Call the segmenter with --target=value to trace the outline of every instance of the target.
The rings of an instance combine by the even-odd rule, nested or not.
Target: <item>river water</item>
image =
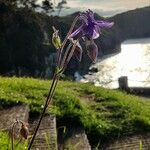
[[[101,86],[109,88],[117,88],[118,86],[118,78],[121,76],[128,76],[128,83],[131,88],[131,86],[144,87],[150,87],[150,38],[145,38],[147,39],[136,39],[128,40],[122,43],[121,47],[121,51],[119,54],[107,56],[106,58],[99,59],[96,64],[95,64],[90,67],[94,67],[98,68],[98,72],[86,75],[85,74],[85,79],[82,79],[81,82],[90,82],[94,83],[95,86]]]

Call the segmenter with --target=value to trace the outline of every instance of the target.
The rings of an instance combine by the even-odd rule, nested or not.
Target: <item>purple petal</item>
[[[99,31],[96,27],[92,26],[94,27],[86,26],[88,27],[83,28],[83,34],[89,38],[90,39],[97,39],[99,36]]]
[[[95,30],[94,29],[92,39],[97,39],[99,36],[99,32],[98,32]]]
[[[97,39],[99,37],[100,33],[100,29],[105,28],[110,28],[112,27],[114,23],[113,22],[101,21],[96,21],[94,18],[94,13],[90,10],[89,10],[85,12],[80,14],[80,19],[82,23],[83,24],[72,33],[70,34],[69,38],[76,38],[85,36],[86,37],[89,39]]]
[[[82,31],[83,25],[82,25],[72,33],[70,34],[68,38],[72,38],[76,36]]]
[[[94,41],[88,41],[88,43],[86,45],[87,53],[90,58],[94,64],[96,62],[98,54],[98,48],[96,44],[95,45]]]
[[[96,21],[95,24],[99,26],[101,28],[111,28],[114,24],[114,22],[110,22],[102,21]]]

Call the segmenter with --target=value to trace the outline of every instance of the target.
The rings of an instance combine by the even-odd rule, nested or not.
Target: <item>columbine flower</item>
[[[84,39],[86,48],[87,50],[88,55],[92,61],[93,62],[95,63],[98,55],[98,48],[94,41],[94,39],[96,39],[98,38],[100,34],[100,30],[104,28],[110,28],[112,27],[114,23],[112,22],[103,21],[99,21],[94,19],[94,13],[90,10],[89,10],[84,13],[81,13],[79,17],[79,18],[82,22],[82,23],[79,28],[74,31],[74,32],[70,34],[68,38],[70,39],[75,38],[79,39],[82,38]],[[77,57],[80,61],[81,60],[82,54],[82,50],[81,46],[78,46],[78,52],[76,49],[75,53]]]
[[[102,21],[98,21],[94,19],[94,13],[90,10],[86,11],[85,13],[81,13],[79,18],[80,18],[82,22],[81,26],[72,33],[71,34],[69,37],[70,38],[77,37],[75,36],[81,35],[83,37],[87,37],[89,39],[96,39],[98,38],[100,34],[100,30],[104,28],[110,28],[112,27],[114,23],[112,22]]]

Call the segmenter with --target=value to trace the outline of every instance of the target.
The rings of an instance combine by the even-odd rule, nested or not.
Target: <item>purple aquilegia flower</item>
[[[94,39],[97,39],[100,35],[101,29],[107,28],[111,28],[112,27],[114,23],[113,22],[109,22],[100,20],[95,20],[94,15],[94,13],[90,10],[89,10],[85,12],[80,14],[79,19],[82,21],[80,26],[75,31],[70,34],[68,38],[71,39],[84,39],[87,52],[88,55],[92,61],[93,62],[95,63],[98,55],[98,48],[94,41]],[[81,46],[78,46],[74,53],[76,57],[77,55],[78,60],[81,60],[82,50]]]
[[[85,13],[81,13],[79,18],[80,18],[82,22],[81,26],[72,33],[71,34],[69,37],[69,38],[73,38],[79,35],[81,35],[83,37],[87,37],[89,39],[96,39],[98,38],[100,34],[100,30],[104,28],[110,28],[112,27],[114,23],[112,22],[102,21],[98,21],[94,19],[94,13],[90,10],[86,11]]]

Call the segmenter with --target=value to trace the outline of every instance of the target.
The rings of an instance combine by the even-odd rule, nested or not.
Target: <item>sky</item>
[[[119,13],[129,10],[136,9],[134,8],[139,8],[147,6],[150,6],[150,0],[67,0],[67,4],[66,6],[71,9],[64,9],[61,14],[62,15],[64,15],[72,13],[76,11],[83,11],[89,9],[93,10],[94,11],[103,16],[112,16]],[[62,0],[51,0],[55,3],[57,3],[61,1]]]

